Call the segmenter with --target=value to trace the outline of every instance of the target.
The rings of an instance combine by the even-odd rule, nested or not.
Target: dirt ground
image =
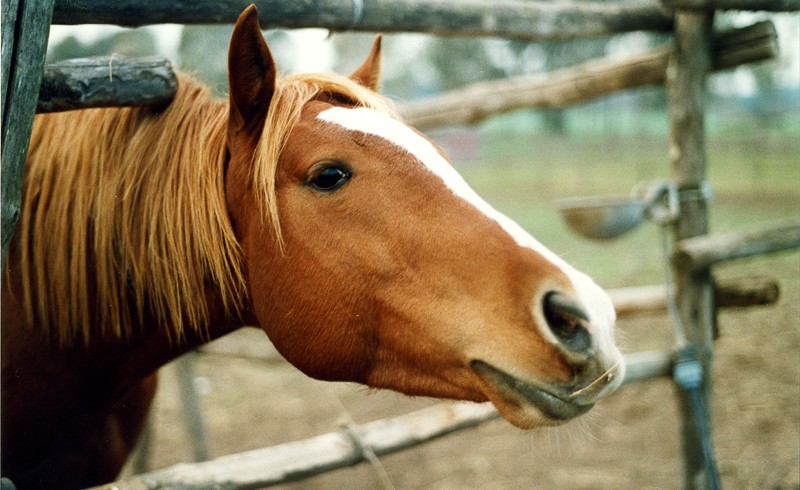
[[[505,489],[528,488],[565,489],[681,488],[680,423],[672,384],[667,378],[628,384],[581,419],[560,428],[522,432],[500,419],[379,460],[394,489]],[[797,253],[721,271],[720,276],[770,275],[780,269],[782,296],[778,306],[723,311],[719,318],[722,335],[715,345],[713,416],[715,449],[724,488],[746,489],[800,489],[800,258]],[[196,384],[200,390],[212,457],[315,436],[335,430],[349,417],[360,423],[400,414],[438,402],[372,390],[346,383],[325,383],[311,380],[280,359],[268,360],[206,354],[196,357]],[[175,371],[165,368],[155,410],[151,468],[155,469],[190,460],[182,414],[178,401]],[[618,326],[625,352],[668,348],[672,341],[667,315],[622,319]],[[379,470],[364,464],[280,487],[319,489],[381,488]],[[224,341],[243,355],[256,351],[269,353],[268,343],[261,332],[249,328]]]

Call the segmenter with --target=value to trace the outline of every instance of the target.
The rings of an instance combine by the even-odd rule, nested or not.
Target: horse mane
[[[238,242],[231,226],[225,199],[225,168],[227,161],[228,101],[212,99],[206,87],[187,76],[179,74],[177,96],[163,111],[147,108],[94,109],[36,116],[28,154],[20,222],[17,234],[23,298],[29,323],[66,345],[99,337],[129,338],[144,321],[156,322],[173,341],[182,339],[189,329],[208,337],[208,298],[211,293],[219,294],[228,313],[237,316],[247,295]],[[282,244],[275,192],[275,178],[280,152],[306,101],[325,96],[394,114],[389,101],[342,76],[313,74],[279,78],[259,144],[254,154],[251,186],[278,241]]]

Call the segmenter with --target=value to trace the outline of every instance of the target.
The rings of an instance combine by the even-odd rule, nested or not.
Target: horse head
[[[585,274],[578,272],[479,197],[449,163],[442,151],[422,134],[398,120],[387,103],[373,92],[379,83],[380,36],[365,62],[349,77],[276,78],[276,69],[259,27],[256,9],[250,6],[235,25],[229,52],[230,108],[228,127],[228,162],[225,185],[230,218],[240,246],[249,296],[245,306],[285,357],[305,373],[319,379],[353,381],[415,395],[492,402],[509,422],[524,428],[557,424],[586,412],[600,398],[614,390],[624,378],[624,361],[613,340],[615,314],[608,296]],[[302,96],[296,88],[305,84],[317,87]]]

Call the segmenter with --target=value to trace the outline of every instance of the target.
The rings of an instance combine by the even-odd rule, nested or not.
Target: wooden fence
[[[699,196],[707,178],[704,139],[704,87],[708,72],[775,55],[775,32],[768,23],[741,30],[713,34],[712,23],[715,8],[784,11],[800,10],[800,0],[665,0],[661,3],[626,5],[579,2],[456,2],[448,0],[385,0],[377,3],[358,0],[257,0],[264,27],[326,27],[333,30],[381,31],[386,32],[409,31],[465,36],[493,36],[523,40],[564,39],[642,30],[674,33],[672,44],[625,62],[598,61],[556,73],[550,81],[511,80],[466,88],[421,105],[409,104],[401,109],[416,126],[429,127],[446,122],[473,122],[496,112],[531,106],[564,106],[637,85],[667,83],[670,126],[670,162],[673,181],[678,185],[681,212],[675,227],[676,252],[673,266],[679,322],[701,368],[698,388],[707,414],[711,382],[710,373],[715,312],[721,296],[738,305],[775,301],[776,285],[767,280],[748,287],[731,287],[727,297],[714,284],[709,266],[720,261],[800,246],[800,222],[783,223],[776,228],[722,236],[708,236],[708,202]],[[235,0],[185,2],[170,0],[2,0],[2,224],[3,262],[18,216],[22,173],[34,112],[40,111],[121,104],[122,93],[109,92],[105,100],[89,100],[73,85],[55,86],[52,76],[42,85],[42,76],[54,70],[75,75],[79,69],[102,73],[103,65],[69,64],[43,69],[50,22],[60,24],[105,23],[130,26],[159,23],[232,23],[248,2]],[[357,462],[494,418],[497,413],[487,405],[444,405],[388,421],[380,421],[315,438],[324,450],[308,456],[307,469],[278,464],[291,448],[309,448],[303,442],[167,469],[108,485],[102,488],[251,488]],[[702,427],[709,422],[698,412],[690,391],[681,391],[685,480],[688,488],[708,488],[716,485]],[[137,85],[136,70],[157,70],[158,83],[126,92],[129,104],[166,103],[175,87],[169,66],[160,60],[149,60],[139,66],[121,60],[116,72]],[[673,374],[673,353],[638,353],[627,357],[631,368],[625,382]],[[631,311],[664,306],[668,298],[665,289],[617,294],[617,307],[626,303]],[[467,107],[455,107],[451,100],[468,101]]]

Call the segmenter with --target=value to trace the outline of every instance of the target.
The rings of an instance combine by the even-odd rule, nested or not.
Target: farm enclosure
[[[535,228],[529,228],[531,229],[535,231]],[[569,253],[571,254],[575,252],[571,251]],[[696,177],[691,177],[694,178],[698,178]],[[703,76],[705,75],[701,73]],[[694,74],[697,75],[697,73]],[[705,162],[700,162],[703,163]],[[702,171],[701,174],[702,176]],[[693,81],[692,83],[694,83]],[[690,37],[691,37],[691,36],[690,35]],[[702,43],[701,42],[701,44],[702,44]],[[688,71],[687,72],[688,74]],[[690,76],[690,78],[691,78],[691,77]],[[701,76],[701,78],[702,78],[702,77]],[[690,112],[691,112],[691,111],[690,110]],[[701,115],[701,117],[702,117],[702,116]],[[696,148],[695,149],[696,151]],[[702,168],[702,165],[701,166]],[[701,178],[702,178],[702,177],[701,176]],[[704,227],[704,226],[703,225],[703,227]],[[702,231],[701,230],[701,232],[702,232]]]
[[[395,488],[561,488],[565,489],[676,488],[681,478],[679,419],[670,380],[661,379],[624,386],[585,420],[560,428],[525,433],[500,420],[397,454],[379,458]],[[714,366],[714,434],[724,488],[797,488],[800,483],[800,366],[797,362],[800,339],[800,256],[787,254],[724,266],[722,278],[755,275],[778,276],[783,294],[778,306],[722,312]],[[460,169],[479,192],[526,227],[544,243],[599,278],[604,287],[656,284],[662,276],[656,226],[645,227],[615,242],[600,244],[573,237],[560,220],[551,201],[565,196],[626,191],[638,179],[656,178],[663,175],[663,137],[576,137],[559,140],[540,135],[499,139],[488,127],[474,135],[484,142],[480,160]],[[195,359],[213,457],[301,439],[333,431],[350,415],[358,424],[438,403],[428,399],[414,399],[349,384],[328,384],[309,379],[284,362],[246,358],[250,350],[267,351],[262,333],[250,329],[228,345],[243,354],[243,358],[203,354]],[[795,215],[800,204],[800,191],[794,184],[800,176],[794,157],[800,150],[796,141],[751,126],[751,139],[725,133],[711,138],[709,159],[717,170],[711,229],[718,232],[751,225],[766,215],[773,219]],[[164,371],[157,407],[153,460],[160,467],[184,461],[189,457],[173,371]],[[624,352],[669,348],[673,339],[667,314],[626,318],[619,323]],[[375,470],[365,464],[278,488],[373,488],[381,484]],[[755,153],[771,164],[760,182],[753,181],[749,172]],[[755,149],[755,140],[775,142]],[[630,168],[638,163],[642,167],[630,176]],[[598,151],[612,146],[616,152]]]

